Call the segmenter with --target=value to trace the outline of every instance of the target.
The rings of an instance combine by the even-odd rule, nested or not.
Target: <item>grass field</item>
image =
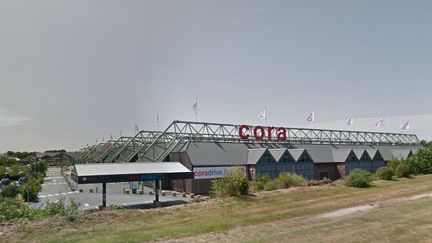
[[[89,215],[80,223],[71,223],[61,218],[10,225],[1,237],[0,241],[71,242],[136,242],[154,240],[181,242],[217,242],[260,241],[336,242],[432,242],[432,175],[396,181],[376,181],[373,187],[362,189],[344,187],[343,185],[301,188],[259,193],[254,196],[239,198],[217,199],[194,204],[153,210],[107,210]],[[354,211],[347,214],[340,213],[336,210],[358,206],[371,207],[361,213]],[[335,216],[325,216],[328,212],[336,212]],[[422,193],[423,197],[415,197]]]

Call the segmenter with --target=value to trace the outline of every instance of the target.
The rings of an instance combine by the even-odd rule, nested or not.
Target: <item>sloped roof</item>
[[[405,157],[409,154],[409,151],[415,151],[419,148],[415,146],[369,145],[356,145],[308,144],[281,144],[271,143],[267,144],[261,143],[227,143],[205,142],[189,142],[182,145],[175,151],[186,152],[191,161],[192,165],[197,166],[215,166],[234,165],[255,164],[261,157],[268,148],[270,155],[279,161],[286,148],[291,156],[297,161],[303,152],[307,153],[315,163],[325,163],[344,162],[351,149],[360,159],[362,155],[360,151],[366,152],[372,159],[378,152],[387,161],[393,158],[395,155]],[[407,150],[405,151],[392,151],[394,150]]]
[[[345,162],[347,158],[352,151],[351,149],[333,149],[331,150],[333,157],[333,162]]]
[[[357,156],[358,160],[360,160],[360,159],[363,155],[363,154],[365,151],[365,149],[353,149],[354,154]]]
[[[332,145],[299,145],[295,147],[299,148],[306,149],[306,150],[312,159],[315,163],[325,163],[334,162],[333,156],[331,150],[336,148]]]
[[[277,163],[283,155],[287,150],[286,148],[280,148],[278,149],[270,149],[268,150],[275,160]]]
[[[262,148],[258,149],[249,149],[248,151],[248,155],[247,164],[256,164],[265,152],[268,149]]]
[[[247,147],[243,144],[239,143],[225,143],[203,142],[190,142],[185,150],[193,166],[208,166],[215,165],[213,166],[232,165],[244,165],[248,160],[248,151]]]
[[[378,150],[376,149],[366,149],[366,151],[371,159],[373,159],[375,156]]]
[[[135,181],[138,180],[134,177],[137,177],[141,180],[154,180],[155,178],[172,179],[189,179],[193,178],[193,173],[179,162],[155,162],[139,163],[136,162],[132,163],[108,163],[86,164],[76,164],[72,172],[72,179],[79,184],[100,183]]]
[[[288,149],[288,151],[294,159],[295,161],[299,161],[298,160],[305,150],[304,148],[299,148],[301,149]]]
[[[409,154],[411,150],[409,149],[394,149],[396,150],[391,150],[391,152],[394,158],[397,159],[403,160],[407,159]]]
[[[380,153],[382,157],[385,161],[388,161],[393,159],[393,155],[391,149],[390,149],[387,147],[382,147],[378,148],[378,150]]]

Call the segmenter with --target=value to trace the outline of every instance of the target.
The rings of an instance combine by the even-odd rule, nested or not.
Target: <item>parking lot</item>
[[[89,184],[77,185],[71,181],[69,176],[67,178],[69,182],[71,182],[71,187],[61,174],[59,167],[49,167],[43,184],[42,185],[42,189],[39,193],[39,202],[30,204],[34,207],[42,207],[48,202],[53,202],[63,198],[67,204],[72,200],[78,203],[81,209],[93,209],[102,204],[102,184]],[[144,194],[132,194],[130,190],[129,183],[107,183],[107,206],[113,205],[125,207],[153,207],[153,202],[155,195],[150,194],[153,189],[148,187],[144,187]],[[189,196],[183,197],[181,193],[170,191],[163,191],[159,198],[161,205],[186,204],[191,200]],[[131,194],[124,194],[128,189]],[[139,189],[143,188],[140,185]]]

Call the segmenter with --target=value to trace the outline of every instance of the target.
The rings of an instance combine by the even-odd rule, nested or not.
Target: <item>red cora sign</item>
[[[281,127],[277,128],[273,127],[267,127],[257,126],[253,127],[246,125],[242,125],[239,127],[239,131],[238,133],[241,140],[246,140],[250,139],[251,136],[255,138],[255,140],[259,141],[263,140],[267,140],[271,141],[273,139],[272,134],[275,134],[277,142],[278,141],[283,141],[287,140],[286,128]]]

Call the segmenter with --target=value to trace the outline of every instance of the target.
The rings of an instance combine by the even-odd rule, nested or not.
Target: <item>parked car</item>
[[[25,182],[26,184],[27,178],[28,177],[20,177],[17,182],[18,182],[18,185],[23,185]]]
[[[10,184],[10,182],[9,178],[4,178],[0,180],[0,188],[4,187],[5,186]]]

